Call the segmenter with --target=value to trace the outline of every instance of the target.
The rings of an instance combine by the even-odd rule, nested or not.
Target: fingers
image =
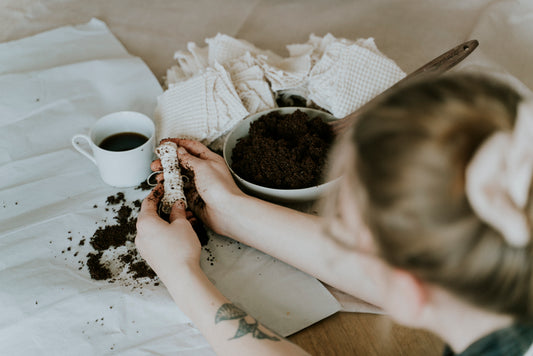
[[[160,144],[166,142],[172,142],[176,143],[180,147],[186,148],[180,151],[184,154],[187,153],[190,155],[195,156],[199,158],[204,160],[211,159],[216,159],[221,158],[204,145],[198,141],[184,139],[172,138],[167,138],[160,141]],[[163,168],[160,159],[157,159],[152,162],[150,166],[151,170],[155,172],[163,170]],[[182,155],[178,154],[178,157],[181,161]]]
[[[185,139],[178,139],[177,142],[178,146],[184,147],[187,151],[196,156],[202,159],[212,159],[219,156],[213,152],[207,147],[198,141],[189,140]]]
[[[181,200],[177,200],[172,207],[169,218],[169,222],[171,223],[176,220],[179,219],[186,219],[186,213],[185,202]]]
[[[158,173],[155,177],[157,183],[161,183],[164,179],[163,168],[159,159],[157,159],[151,163],[150,168],[154,173]],[[153,180],[152,175],[150,175],[149,179],[149,183]]]
[[[144,216],[158,216],[158,211],[157,213],[159,203],[163,195],[164,190],[163,189],[163,185],[159,182],[143,201],[141,207],[139,214],[138,219],[140,219]]]
[[[163,184],[164,180],[164,173],[160,172],[162,173],[157,174],[156,177],[156,182],[159,184]]]
[[[160,181],[156,186],[146,197],[142,202],[140,211],[138,216],[138,220],[141,220],[147,217],[155,217],[160,218],[158,212],[158,208],[159,204],[164,192],[163,184]],[[186,219],[186,212],[185,207],[186,203],[184,201],[178,200],[173,206],[168,220],[172,223],[172,222],[178,219]]]
[[[186,169],[194,171],[198,164],[202,162],[202,159],[198,158],[195,156],[189,153],[185,148],[181,147],[179,147],[177,152],[178,154],[178,158],[180,162]]]
[[[161,144],[165,142],[172,142],[179,146],[179,141],[182,139],[176,138],[165,138],[160,141],[160,145]]]
[[[186,198],[188,202],[190,208],[195,215],[202,219],[204,218],[205,203],[200,196],[196,189],[191,189],[186,192]]]
[[[162,171],[163,169],[160,159],[157,159],[153,161],[150,166],[150,169],[154,172]]]

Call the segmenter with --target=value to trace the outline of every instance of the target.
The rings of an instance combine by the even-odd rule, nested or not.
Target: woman
[[[199,143],[185,140],[174,140],[180,146],[178,156],[183,166],[194,172],[197,190],[206,205],[196,214],[217,233],[231,237],[284,261],[335,287],[381,307],[396,321],[407,326],[428,329],[447,342],[446,354],[524,355],[533,341],[533,292],[530,191],[533,168],[533,146],[528,145],[533,136],[533,104],[524,100],[510,88],[485,78],[462,74],[430,79],[400,88],[369,109],[337,143],[331,155],[331,176],[342,176],[336,190],[324,198],[325,215],[318,217],[291,210],[245,195],[235,184],[222,158]],[[138,219],[137,248],[167,287],[180,309],[187,314],[219,354],[304,354],[303,350],[269,331],[225,299],[208,280],[199,267],[200,246],[180,204],[173,206],[169,224],[158,217],[156,208],[163,189],[159,184],[144,201]]]

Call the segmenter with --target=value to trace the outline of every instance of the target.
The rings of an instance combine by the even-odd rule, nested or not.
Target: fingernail
[[[178,153],[183,154],[187,153],[187,151],[182,147],[178,147]]]

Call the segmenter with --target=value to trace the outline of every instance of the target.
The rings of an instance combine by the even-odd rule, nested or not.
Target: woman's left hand
[[[163,187],[160,182],[143,201],[137,222],[137,236],[135,242],[141,255],[158,275],[182,312],[185,313],[206,338],[218,355],[308,355],[301,348],[272,333],[245,312],[234,305],[217,290],[204,273],[199,266],[201,245],[192,227],[186,218],[184,203],[177,202],[172,208],[169,223],[158,216],[157,208],[163,193]],[[218,314],[235,313],[228,317],[224,317],[217,321]]]
[[[185,204],[181,201],[176,202],[172,208],[168,222],[162,219],[158,214],[158,206],[164,192],[163,186],[160,182],[143,201],[137,220],[137,234],[135,243],[140,254],[163,281],[168,277],[174,278],[181,272],[185,272],[192,267],[198,267],[200,259],[201,245],[197,236],[186,217]]]

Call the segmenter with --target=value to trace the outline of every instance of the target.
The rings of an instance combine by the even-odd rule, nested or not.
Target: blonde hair
[[[480,144],[495,131],[512,129],[520,96],[509,87],[484,77],[462,74],[429,79],[405,86],[384,98],[363,114],[332,151],[330,176],[343,176],[360,208],[382,258],[393,266],[410,271],[422,280],[440,285],[464,299],[487,309],[524,318],[533,317],[533,287],[531,242],[526,248],[514,248],[507,244],[500,234],[478,218],[472,210],[465,194],[465,168]],[[336,201],[335,193],[329,201]]]

